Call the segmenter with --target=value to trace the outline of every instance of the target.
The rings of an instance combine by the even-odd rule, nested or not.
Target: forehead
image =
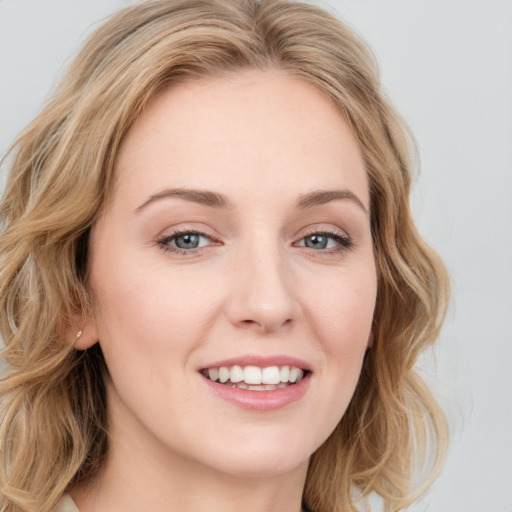
[[[272,195],[332,188],[350,188],[369,207],[367,178],[359,146],[341,113],[323,93],[311,84],[278,71],[263,71],[249,70],[227,77],[206,78],[169,87],[153,98],[126,135],[116,161],[116,187],[131,200],[169,186],[217,189],[242,200],[257,190]]]

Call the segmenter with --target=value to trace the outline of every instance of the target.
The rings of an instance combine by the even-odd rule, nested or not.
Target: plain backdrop
[[[368,41],[380,62],[385,88],[417,136],[423,168],[415,189],[412,205],[422,234],[444,259],[452,276],[453,298],[448,318],[436,351],[421,362],[449,416],[452,429],[452,444],[445,471],[425,499],[410,511],[461,512],[512,512],[512,99],[512,1],[500,0],[325,0],[319,4],[343,18]],[[120,0],[0,0],[0,152],[4,151],[15,136],[36,113],[85,35],[112,11],[134,2]]]

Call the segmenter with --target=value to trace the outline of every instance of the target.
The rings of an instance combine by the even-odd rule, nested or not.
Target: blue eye
[[[316,234],[305,237],[305,246],[314,249],[323,249],[327,248],[330,240],[327,236],[320,234]]]
[[[174,238],[174,242],[177,247],[181,249],[194,249],[198,247],[201,239],[200,235],[193,233],[187,233],[182,235],[177,236]]]
[[[193,254],[203,248],[213,245],[219,245],[219,243],[203,232],[190,231],[177,231],[158,240],[158,245],[166,252],[171,252],[182,255]],[[337,232],[315,232],[304,237],[293,245],[305,248],[324,253],[336,253],[353,248],[353,241],[347,236]]]
[[[333,252],[339,251],[351,248],[354,245],[350,238],[339,233],[334,233],[320,232],[308,235],[300,240],[297,245],[320,251],[323,250],[333,250]]]
[[[194,252],[194,250],[210,245],[211,241],[210,237],[209,237],[203,233],[192,231],[185,231],[181,232],[177,232],[165,237],[158,241],[158,244],[166,251],[176,252],[181,253]]]

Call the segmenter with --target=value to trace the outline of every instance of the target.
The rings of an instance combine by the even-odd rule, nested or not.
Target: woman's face
[[[83,334],[89,339],[99,339],[112,379],[107,386],[114,455],[117,446],[130,447],[132,463],[149,454],[164,463],[186,461],[227,474],[267,476],[306,467],[308,458],[330,434],[346,410],[354,390],[369,341],[376,296],[376,273],[369,220],[369,191],[362,155],[346,122],[331,102],[310,84],[278,72],[247,71],[230,78],[211,78],[171,87],[154,98],[126,136],[116,162],[116,182],[111,201],[92,231],[89,280],[97,311]]]

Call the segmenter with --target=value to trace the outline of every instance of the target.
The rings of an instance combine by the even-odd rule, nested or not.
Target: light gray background
[[[427,497],[410,511],[461,512],[512,512],[512,186],[512,2],[507,0],[327,0],[316,2],[341,16],[367,39],[381,63],[383,80],[390,95],[415,132],[421,150],[422,172],[416,186],[413,205],[421,231],[446,262],[453,280],[453,305],[435,353],[423,361],[429,381],[437,374],[435,387],[452,423],[452,446],[444,473]],[[84,37],[107,13],[134,2],[123,0],[0,0],[0,153],[40,107],[59,74]]]

